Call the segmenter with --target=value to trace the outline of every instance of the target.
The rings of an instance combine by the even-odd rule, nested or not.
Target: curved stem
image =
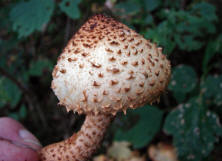
[[[95,151],[98,147],[101,141],[102,140],[106,130],[109,125],[110,124],[113,117],[112,115],[107,115],[101,114],[97,115],[89,114],[91,115],[87,115],[83,125],[82,124],[81,130],[77,133],[73,134],[71,137],[64,141],[62,141],[58,143],[52,144],[43,148],[39,153],[40,159],[40,161],[61,161],[65,160],[74,161],[84,161],[88,159]]]

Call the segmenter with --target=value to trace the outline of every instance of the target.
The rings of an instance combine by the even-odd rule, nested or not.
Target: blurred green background
[[[50,84],[52,79],[51,74],[53,67],[56,63],[57,58],[70,38],[87,19],[93,15],[100,13],[110,16],[124,23],[148,39],[162,47],[164,52],[170,60],[172,65],[172,77],[167,90],[163,95],[159,104],[145,106],[137,110],[128,110],[127,115],[119,114],[108,131],[101,149],[96,154],[104,153],[109,145],[116,141],[126,141],[130,143],[130,148],[138,151],[146,156],[146,161],[151,159],[146,153],[146,149],[152,144],[162,142],[173,145],[176,149],[179,161],[222,161],[222,155],[222,128],[220,123],[222,116],[222,1],[208,0],[82,0],[0,0],[0,9],[0,116],[8,116],[20,121],[39,138],[44,145],[66,138],[79,129],[85,117],[71,113],[67,113],[64,108],[58,108],[57,99],[50,88]]]

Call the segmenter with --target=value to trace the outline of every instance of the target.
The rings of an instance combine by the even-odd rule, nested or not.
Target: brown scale
[[[125,44],[124,49],[127,49],[128,47],[128,45],[126,45]]]
[[[70,62],[79,60],[76,58],[68,58],[69,63]]]
[[[89,44],[83,43],[83,46],[86,48],[91,48],[91,45]]]
[[[165,60],[166,58],[166,56],[162,54],[161,57],[162,60]]]
[[[128,63],[128,61],[122,61],[121,64],[123,65],[127,65]]]
[[[96,40],[95,39],[94,44],[97,44],[99,42]]]
[[[99,28],[102,30],[106,28],[106,25],[103,25]]]
[[[147,59],[154,68],[155,64],[150,58],[149,56]]]
[[[136,51],[132,54],[137,55],[138,53],[137,48]]]
[[[142,65],[146,64],[145,63],[145,59],[143,57],[141,60]]]
[[[157,51],[158,55],[160,51],[160,53],[162,53],[162,49],[163,48],[159,47],[157,48],[159,52],[158,53]]]
[[[84,35],[79,35],[79,36],[82,40],[84,37]]]
[[[148,73],[146,72],[142,72],[142,73],[147,80],[148,77]]]
[[[154,59],[158,64],[159,60],[158,58],[157,58]]]
[[[114,51],[108,48],[105,49],[105,50],[110,53],[114,53],[112,52]]]
[[[159,76],[160,71],[158,69],[155,71],[155,75],[158,76]]]
[[[71,50],[69,48],[67,52],[70,53],[71,53]]]
[[[110,104],[107,104],[102,106],[103,108],[108,110],[110,108]]]
[[[124,90],[126,93],[130,91],[131,88],[129,87],[125,87]]]
[[[74,54],[76,54],[80,53],[80,49],[78,47],[74,52]]]
[[[150,56],[147,57],[152,59],[152,54],[151,53],[147,54]]]
[[[121,71],[117,68],[108,67],[106,70],[108,71],[106,72],[112,72],[114,74],[119,73]]]
[[[89,45],[91,42],[91,41],[92,40],[88,39],[86,40]]]
[[[95,39],[97,37],[93,35],[92,35],[91,39]]]
[[[97,38],[100,40],[101,40],[105,37],[101,35]]]
[[[151,80],[149,84],[150,86],[154,86],[155,84],[155,80]]]
[[[152,72],[152,71],[150,67],[148,65],[147,68],[148,69],[151,74]]]
[[[131,80],[135,78],[136,77],[131,74],[125,79],[130,80]]]
[[[121,36],[121,38],[125,36],[125,33],[123,31],[119,36],[120,38]]]
[[[92,24],[90,26],[90,30],[93,30],[97,25],[97,23]]]
[[[135,67],[138,66],[138,61],[134,61],[133,63],[132,61],[132,65]]]
[[[127,96],[127,99],[131,102],[135,100],[133,97],[129,96]]]
[[[118,93],[122,92],[121,91],[121,88],[119,88],[115,91]]]
[[[108,91],[104,90],[103,93],[103,95],[108,95]]]
[[[92,66],[96,68],[100,68],[102,65],[94,62],[90,62]]]
[[[113,38],[114,40],[118,38],[114,35]],[[118,45],[116,46],[120,45],[117,41],[115,45]]]
[[[111,80],[110,82],[111,86],[118,84],[120,82],[117,80]]]
[[[125,38],[121,39],[121,41],[123,42],[127,39]]]
[[[111,100],[115,102],[116,102],[116,103],[121,101],[121,98],[112,96],[111,95],[110,100]]]
[[[101,84],[95,81],[93,82],[93,86],[99,87]]]
[[[66,71],[67,70],[63,69],[59,71],[63,74],[67,73],[66,72]]]
[[[113,74],[119,73],[121,71],[117,68],[113,68],[112,71]]]
[[[120,55],[121,55],[122,51],[121,53],[121,50],[118,50],[117,54]]]
[[[101,72],[100,74],[99,72],[98,77],[103,78],[104,76]]]
[[[153,46],[149,44],[151,43],[147,42],[146,45],[150,50],[152,47]]]
[[[131,49],[135,49],[135,46],[133,45],[131,45]]]
[[[111,44],[109,45],[115,46],[119,46],[120,45],[119,42],[113,41],[109,43]],[[115,37],[114,35],[114,39],[117,39]]]
[[[139,85],[142,89],[144,86],[144,82],[140,82]]]
[[[85,53],[85,52],[81,54],[84,58],[85,57],[89,55],[89,53]]]
[[[131,39],[127,41],[132,42],[134,41],[134,38],[131,38]]]
[[[109,61],[113,62],[116,61],[116,58],[112,56],[112,57],[109,58]]]
[[[62,60],[66,57],[62,55],[58,57],[57,61],[58,61]]]
[[[143,89],[137,89],[136,92],[137,95],[141,95],[144,91]]]
[[[83,68],[84,66],[83,62],[82,64],[81,62],[79,65],[79,68]]]

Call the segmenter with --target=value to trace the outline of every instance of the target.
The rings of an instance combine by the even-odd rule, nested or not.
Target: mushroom
[[[122,111],[126,113],[127,108],[135,109],[147,103],[151,103],[157,101],[169,82],[171,69],[169,62],[162,53],[162,49],[144,38],[123,24],[109,17],[101,15],[95,15],[88,20],[71,39],[61,54],[53,71],[53,75],[52,88],[59,100],[59,104],[65,106],[68,111],[73,111],[79,114],[85,114],[86,118],[79,132],[74,134],[69,138],[64,141],[46,146],[39,152],[41,161],[62,161],[60,160],[85,161],[95,152],[104,136],[106,129],[118,111]]]

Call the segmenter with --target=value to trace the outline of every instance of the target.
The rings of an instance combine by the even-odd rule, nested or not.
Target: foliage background
[[[111,16],[126,24],[152,41],[163,47],[164,52],[171,61],[172,67],[172,78],[167,91],[161,98],[160,104],[141,108],[133,111],[128,109],[128,115],[119,114],[110,128],[99,153],[104,153],[111,142],[124,140],[130,143],[132,148],[144,153],[146,148],[151,144],[162,142],[172,144],[176,147],[179,160],[184,161],[190,160],[201,161],[221,160],[222,156],[221,152],[222,148],[221,138],[222,134],[221,120],[222,116],[222,27],[222,2],[213,0],[121,0],[25,0],[0,0],[0,7],[0,116],[9,116],[20,121],[39,138],[44,145],[66,138],[79,129],[85,117],[71,113],[67,114],[64,108],[57,108],[57,100],[50,88],[51,72],[58,56],[69,39],[88,18],[94,14],[101,13]],[[147,155],[147,160],[151,159]]]

